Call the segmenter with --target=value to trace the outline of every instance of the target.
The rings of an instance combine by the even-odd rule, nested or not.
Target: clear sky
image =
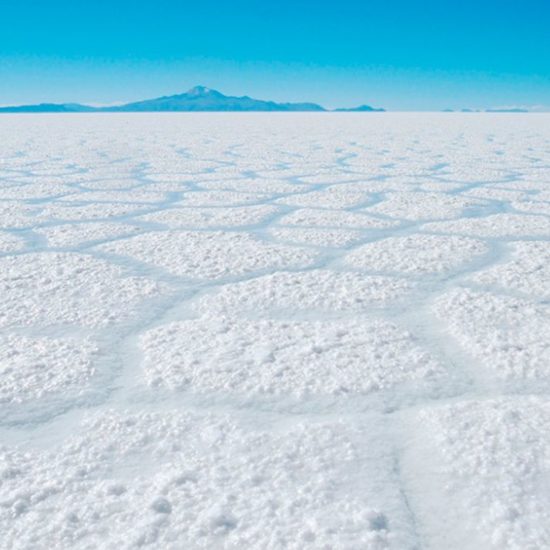
[[[349,106],[365,103],[394,110],[503,107],[520,106],[550,110],[550,0],[319,0],[315,1],[297,0],[131,0],[0,0],[0,105],[30,103],[46,101],[108,104],[179,93],[199,83],[231,95],[244,95],[280,101],[314,101],[328,107]]]

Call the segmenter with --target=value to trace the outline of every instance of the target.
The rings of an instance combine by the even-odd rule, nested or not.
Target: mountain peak
[[[217,92],[217,91],[201,85],[199,85],[192,88],[186,92],[187,95],[192,96],[203,96],[212,94],[217,95],[222,95]]]

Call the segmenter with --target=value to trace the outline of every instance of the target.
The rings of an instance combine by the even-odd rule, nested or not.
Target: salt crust
[[[404,296],[412,288],[409,283],[400,279],[378,276],[366,276],[358,273],[338,272],[327,270],[313,270],[305,272],[281,272],[241,282],[222,286],[219,291],[201,297],[194,308],[205,314],[221,314],[230,316],[241,313],[260,314],[285,311],[290,314],[309,311],[318,313],[343,312],[365,312]]]
[[[122,269],[107,262],[84,255],[69,253],[34,253],[17,256],[0,258],[0,294],[3,298],[0,304],[0,327],[39,325],[46,326],[63,324],[78,325],[89,327],[100,327],[127,319],[143,300],[157,295],[161,289],[157,284],[144,278],[125,276]]]
[[[176,550],[180,548],[279,548],[330,547],[352,550],[359,545],[367,550],[398,548],[391,543],[401,539],[404,548],[412,548],[403,538],[407,526],[397,487],[392,485],[391,472],[377,467],[377,477],[384,480],[383,490],[373,480],[356,478],[355,471],[364,462],[358,453],[358,445],[366,436],[344,422],[295,423],[279,430],[251,430],[227,417],[172,412],[123,414],[105,412],[85,421],[80,435],[71,437],[61,446],[51,450],[22,452],[6,448],[1,449],[0,472],[2,491],[0,502],[0,522],[4,543],[15,550],[44,546],[55,548],[101,547],[126,549],[147,546]]]
[[[538,305],[530,301],[506,296],[497,296],[484,292],[455,289],[441,296],[434,305],[435,313],[448,332],[455,337],[466,350],[477,358],[480,366],[501,380],[529,380],[550,381],[548,366],[550,359],[550,308],[546,305]]]
[[[89,340],[50,338],[30,338],[10,333],[0,336],[0,403],[20,403],[38,400],[46,396],[72,393],[77,395],[85,390],[89,380],[95,372],[94,357],[98,351],[95,345]]]
[[[206,279],[210,280],[256,272],[268,269],[278,269],[292,266],[305,267],[313,263],[316,257],[315,253],[294,247],[266,243],[252,237],[247,233],[211,231],[213,232],[165,231],[163,232],[152,232],[128,239],[100,246],[100,250],[130,257],[160,267],[174,275],[196,279]]]
[[[484,400],[469,400],[440,407],[424,408],[418,414],[409,434],[418,438],[412,447],[420,445],[423,449],[410,459],[416,464],[415,481],[411,481],[412,486],[428,481],[430,487],[422,500],[417,498],[411,503],[416,507],[418,520],[424,525],[424,531],[436,547],[462,548],[466,550],[488,549],[493,550],[538,550],[550,546],[550,515],[546,482],[550,473],[548,458],[550,450],[550,406],[545,398],[503,398]],[[437,501],[443,505],[437,506],[437,521],[434,506]]]
[[[294,395],[300,397],[313,394],[328,395],[364,394],[393,387],[403,382],[432,380],[442,375],[442,369],[430,356],[415,343],[411,335],[391,324],[383,322],[305,322],[239,321],[215,318],[204,318],[165,325],[145,333],[141,340],[141,347],[144,353],[144,369],[147,382],[154,387],[162,386],[174,389],[208,390],[245,395],[266,394]]]
[[[487,251],[488,247],[482,242],[464,237],[414,234],[404,237],[392,237],[366,244],[354,250],[346,256],[345,263],[353,267],[378,271],[418,274],[444,272],[457,268],[474,259]]]

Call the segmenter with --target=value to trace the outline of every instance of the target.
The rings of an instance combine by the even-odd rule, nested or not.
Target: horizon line
[[[316,103],[308,101],[294,102],[280,102],[257,99],[247,95],[235,96],[227,96],[215,89],[201,85],[197,85],[184,92],[168,95],[164,95],[148,99],[126,102],[101,103],[57,102],[42,101],[38,103],[0,105],[0,113],[5,114],[51,114],[55,113],[62,114],[89,114],[105,112],[241,112],[366,112],[370,113],[379,112],[442,112],[465,113],[539,113],[550,112],[550,107],[543,105],[505,105],[485,107],[471,107],[428,109],[393,109],[377,108],[364,104],[349,108],[328,108]],[[191,101],[207,97],[213,97],[220,100],[248,101],[259,104],[255,107],[235,108],[230,106],[225,108],[216,108],[216,106],[192,108],[142,109],[122,111],[116,110],[137,105],[184,98]]]

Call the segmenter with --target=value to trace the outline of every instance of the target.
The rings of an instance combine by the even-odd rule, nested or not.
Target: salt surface
[[[543,114],[252,114],[122,115],[17,115],[0,117],[0,473],[0,546],[16,550],[101,548],[236,549],[539,550],[550,546],[549,433],[550,289],[550,117]]]
[[[349,266],[362,268],[368,270],[407,273],[420,273],[443,272],[458,268],[486,252],[488,248],[483,242],[462,237],[414,234],[404,237],[392,237],[384,239],[358,247],[346,257],[345,261]]]
[[[314,394],[346,395],[352,393],[364,394],[389,388],[403,382],[422,380],[427,382],[443,374],[440,365],[415,343],[410,334],[399,330],[388,322],[318,322],[240,321],[208,318],[172,323],[152,330],[142,337],[145,375],[149,384],[156,387],[167,386],[174,389],[213,390],[241,395],[270,394],[294,395],[301,397]]]

